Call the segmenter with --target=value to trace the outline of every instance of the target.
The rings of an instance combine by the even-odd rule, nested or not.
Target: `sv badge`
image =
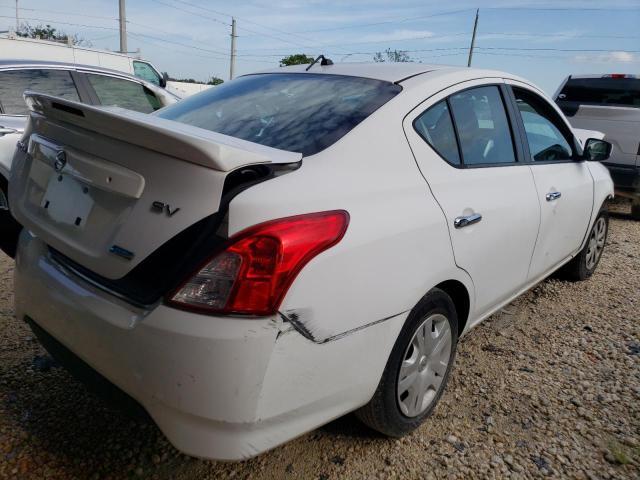
[[[152,211],[156,212],[157,213],[164,213],[168,216],[171,217],[177,213],[177,212],[181,209],[176,207],[172,209],[169,204],[166,204],[162,202],[156,201],[155,200],[152,204]]]

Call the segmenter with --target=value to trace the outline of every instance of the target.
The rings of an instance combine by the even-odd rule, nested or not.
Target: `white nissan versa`
[[[614,190],[607,170],[594,160],[606,159],[612,147],[602,140],[589,140],[582,150],[562,113],[539,89],[524,80],[501,72],[417,64],[332,64],[323,62],[247,75],[149,115],[113,108],[87,105],[35,93],[25,95],[32,112],[29,125],[16,153],[9,191],[12,213],[25,228],[20,238],[15,271],[16,316],[27,321],[50,351],[68,364],[88,366],[141,404],[178,449],[195,456],[231,460],[251,457],[351,411],[376,430],[395,437],[410,433],[430,415],[447,382],[460,335],[562,266],[568,278],[588,279],[598,264],[607,236],[606,202]]]

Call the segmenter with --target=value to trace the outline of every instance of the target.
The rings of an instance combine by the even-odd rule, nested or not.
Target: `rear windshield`
[[[311,155],[329,147],[401,91],[401,87],[392,83],[357,77],[316,74],[261,74],[245,76],[213,88],[158,111],[158,116],[279,149]]]
[[[640,79],[628,78],[586,78],[582,79],[569,79],[558,96],[558,102],[572,102],[580,104],[589,104],[612,105],[632,107],[640,107]]]

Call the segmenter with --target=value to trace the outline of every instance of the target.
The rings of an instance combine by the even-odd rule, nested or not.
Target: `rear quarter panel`
[[[340,243],[313,259],[300,273],[283,301],[281,312],[289,316],[294,315],[313,341],[322,343],[364,327],[407,312],[434,286],[443,281],[453,279],[461,281],[469,292],[473,291],[469,277],[455,266],[450,240],[444,217],[417,168],[402,128],[402,119],[410,108],[397,97],[380,109],[336,144],[320,153],[304,159],[301,168],[297,171],[256,186],[242,193],[231,202],[229,214],[229,233],[233,234],[247,227],[267,220],[300,214],[344,208],[350,215],[350,223],[345,236]]]

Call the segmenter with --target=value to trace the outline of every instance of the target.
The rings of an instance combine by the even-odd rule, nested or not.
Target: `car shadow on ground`
[[[35,450],[44,463],[57,463],[62,461],[75,469],[76,478],[83,478],[90,472],[98,472],[109,474],[114,478],[127,478],[131,464],[140,464],[140,453],[144,446],[154,442],[166,449],[166,439],[151,420],[129,416],[87,391],[83,385],[75,380],[61,367],[40,361],[23,362],[12,367],[27,370],[28,374],[2,375],[5,380],[0,387],[0,397],[5,405],[0,406],[15,435],[6,454],[7,460],[27,448]],[[113,465],[121,465],[122,470],[114,471]],[[110,465],[111,471],[103,471],[104,465]],[[114,456],[126,462],[113,462]]]
[[[633,218],[630,213],[626,213],[618,211],[610,211],[609,214],[610,218],[612,218],[631,221],[639,221],[634,219]]]
[[[366,426],[356,417],[354,413],[350,413],[318,428],[318,431],[324,433],[332,435],[340,435],[346,437],[357,439],[382,439],[389,438],[376,431]]]

